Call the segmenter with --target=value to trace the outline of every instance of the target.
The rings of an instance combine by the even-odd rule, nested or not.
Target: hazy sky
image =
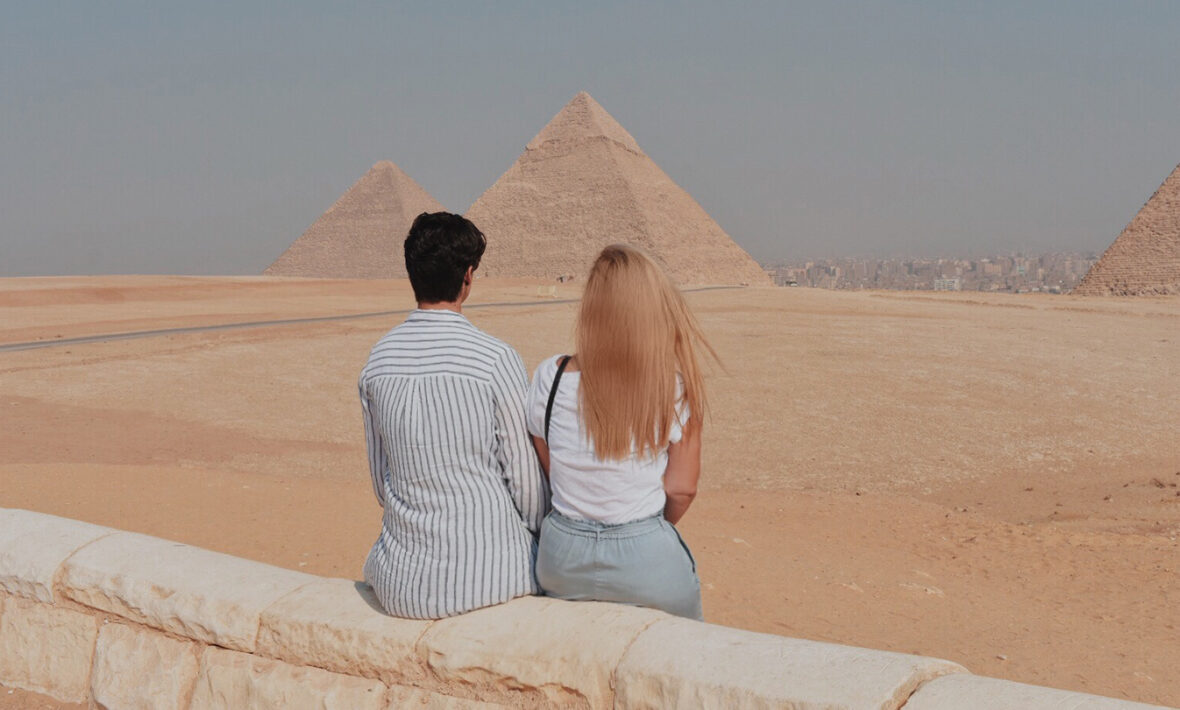
[[[6,3],[0,17],[0,276],[79,273],[257,273],[274,259],[377,160],[392,159],[450,209],[462,212],[514,162],[528,140],[579,90],[587,90],[633,134],[643,149],[757,259],[849,255],[968,255],[1013,250],[1103,250],[1180,160],[1180,1],[1046,2],[546,2],[300,3],[202,2],[186,3],[50,2]]]

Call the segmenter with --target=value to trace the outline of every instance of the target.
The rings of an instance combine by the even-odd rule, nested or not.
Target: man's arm
[[[527,375],[519,355],[511,348],[498,360],[492,379],[496,402],[495,414],[496,454],[502,477],[526,526],[535,534],[539,533],[541,522],[549,508],[549,494],[547,482],[542,475],[536,452],[530,442],[525,421],[525,401],[527,385]]]
[[[381,506],[385,507],[385,493],[384,482],[388,472],[388,462],[380,438],[379,431],[364,385],[365,380],[361,379],[358,384],[360,399],[362,407],[369,465],[372,485],[376,496]]]

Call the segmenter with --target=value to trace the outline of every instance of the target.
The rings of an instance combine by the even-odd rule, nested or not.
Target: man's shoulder
[[[440,324],[407,321],[393,328],[374,344],[361,374],[361,380],[386,374],[444,374],[448,371],[471,377],[484,372],[489,376],[505,362],[519,362],[519,356],[514,348],[506,342],[481,330],[465,320],[460,322]]]
[[[374,343],[370,349],[368,360],[369,365],[379,356],[381,352],[389,349],[398,347],[399,336],[398,331],[406,324],[402,323],[392,328],[383,335]]]
[[[519,355],[513,346],[503,340],[485,332],[477,327],[472,326],[473,338],[478,338],[479,342],[486,346],[496,359],[518,359]]]

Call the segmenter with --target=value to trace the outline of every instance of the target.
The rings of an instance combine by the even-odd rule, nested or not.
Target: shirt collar
[[[407,317],[407,322],[414,321],[458,322],[469,322],[463,314],[448,310],[442,309],[414,309]]]

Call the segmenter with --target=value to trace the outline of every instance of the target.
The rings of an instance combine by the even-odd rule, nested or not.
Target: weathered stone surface
[[[511,706],[443,695],[435,692],[420,689],[401,686],[390,687],[388,710],[400,710],[407,708],[426,710],[506,710]]]
[[[174,640],[157,633],[117,623],[109,623],[102,626],[98,635],[91,681],[91,695],[100,707],[112,710],[182,710],[186,705],[198,672],[197,645],[189,642]]]
[[[525,597],[511,602],[435,622],[419,641],[419,649],[432,671],[445,681],[457,681],[496,690],[524,690],[540,693],[552,703],[609,708],[612,702],[611,673],[631,641],[647,626],[668,616],[662,612],[608,603],[573,603],[538,597]]]
[[[296,664],[315,666],[338,672],[381,679],[390,682],[422,678],[425,667],[415,652],[416,642],[430,625],[430,621],[399,619],[386,615],[367,585],[343,579],[322,579],[299,589],[276,603],[262,614],[258,642],[258,653]]]
[[[3,603],[3,612],[0,616],[0,684],[45,694],[66,702],[85,702],[88,698],[90,671],[98,628],[97,618],[84,613],[55,607],[18,597],[8,597]]]
[[[99,540],[76,553],[65,564],[61,583],[64,594],[77,602],[189,638],[243,651],[254,651],[261,613],[279,598],[318,578],[308,575],[135,533],[118,533]]]
[[[681,619],[666,619],[653,625],[639,636],[615,671],[617,706],[631,708],[672,708],[705,707],[746,708],[897,708],[921,682],[941,675],[965,670],[948,661],[755,633]]]
[[[384,710],[386,687],[383,683],[333,673],[316,668],[300,667],[210,646],[204,652],[190,710]]]
[[[957,674],[935,679],[919,688],[905,705],[906,710],[943,710],[950,708],[957,710],[1118,710],[1148,710],[1161,707],[1123,700],[1029,685],[997,679],[964,674]]]
[[[48,603],[53,603],[53,580],[62,563],[75,551],[88,543],[115,532],[111,529],[55,516],[18,509],[0,509],[0,588],[10,593]]]

